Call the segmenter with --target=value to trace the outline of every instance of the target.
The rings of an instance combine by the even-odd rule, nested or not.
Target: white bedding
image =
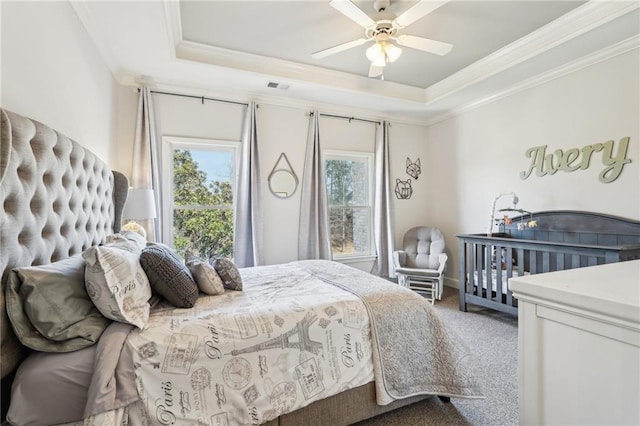
[[[98,344],[83,425],[132,425],[199,424],[215,425],[259,424],[318,400],[375,380],[378,404],[384,405],[395,399],[424,394],[481,398],[482,393],[471,373],[470,352],[445,327],[444,323],[424,299],[409,290],[344,265],[325,261],[305,261],[240,270],[245,287],[243,292],[226,291],[223,295],[200,298],[192,309],[167,308],[152,311],[147,329],[141,331],[129,325],[113,323]]]
[[[507,294],[508,288],[508,283],[509,279],[507,275],[507,270],[501,270],[502,288],[502,294]],[[496,269],[491,269],[491,287],[493,292],[497,292],[497,279],[498,275]],[[486,289],[488,280],[487,271],[483,269],[482,274],[482,288]],[[474,280],[473,285],[477,286],[479,282],[479,275],[478,271],[474,271]],[[512,277],[516,277],[520,276],[517,270],[513,269],[512,272]],[[526,271],[523,275],[530,275]]]
[[[185,310],[172,309],[164,314],[153,315],[145,332],[133,332],[127,343],[133,349],[138,391],[148,412],[153,413],[158,423],[179,421],[217,425],[262,423],[315,401],[364,384],[373,379],[369,322],[365,308],[359,298],[318,280],[302,269],[288,268],[286,277],[279,267],[263,267],[244,271],[245,292],[226,292],[223,296],[200,298],[193,309]]]
[[[117,410],[92,416],[85,423],[106,425],[119,424],[120,419],[137,418],[144,424],[205,424],[210,425],[259,424],[307,405],[312,402],[367,383],[373,380],[369,318],[362,302],[358,297],[314,277],[302,268],[292,268],[289,264],[241,270],[245,287],[243,292],[226,291],[222,296],[200,297],[192,309],[169,308],[151,315],[147,329],[132,331],[125,345],[133,352],[137,389],[142,401]]]

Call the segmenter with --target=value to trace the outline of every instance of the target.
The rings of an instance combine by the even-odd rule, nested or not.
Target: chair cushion
[[[416,276],[429,277],[438,278],[440,275],[437,270],[429,269],[418,269],[412,268],[400,267],[395,270],[397,274],[402,274],[410,276]]]
[[[445,248],[445,242],[443,234],[439,229],[431,227],[414,227],[407,231],[403,240],[403,249],[406,253],[406,264],[401,266],[410,268],[431,269],[437,269],[439,266],[439,254],[443,253]]]

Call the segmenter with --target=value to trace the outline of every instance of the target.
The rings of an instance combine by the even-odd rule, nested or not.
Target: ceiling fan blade
[[[332,0],[329,5],[331,6],[349,18],[363,27],[366,28],[373,26],[375,26],[375,21],[371,18],[354,4],[349,0]]]
[[[408,26],[417,20],[423,17],[448,2],[450,0],[421,0],[409,9],[393,20],[395,25],[401,28]]]
[[[367,42],[369,40],[365,38],[362,38],[338,45],[316,52],[311,55],[313,59],[321,59],[333,54],[355,47],[359,46]]]
[[[374,65],[370,65],[368,76],[369,77],[377,77],[383,74],[384,67],[379,67]]]
[[[400,35],[395,39],[399,45],[405,46],[441,56],[445,55],[450,52],[453,46],[452,44],[420,37],[409,35]]]

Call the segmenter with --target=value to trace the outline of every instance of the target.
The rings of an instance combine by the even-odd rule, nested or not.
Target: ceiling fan
[[[350,19],[365,28],[365,37],[341,44],[313,53],[312,58],[321,59],[333,54],[365,44],[370,41],[376,42],[366,50],[366,55],[371,62],[368,77],[375,77],[382,76],[384,67],[389,63],[395,61],[401,54],[401,48],[392,43],[438,55],[447,55],[454,45],[448,43],[405,34],[398,35],[400,30],[408,26],[449,1],[450,0],[421,0],[397,17],[392,13],[388,11],[390,0],[375,0],[374,5],[378,19],[374,20],[360,9],[350,0],[331,0],[330,5]]]

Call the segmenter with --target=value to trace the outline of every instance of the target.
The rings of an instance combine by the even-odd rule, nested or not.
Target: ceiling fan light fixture
[[[398,59],[402,52],[402,49],[393,44],[386,41],[378,41],[366,50],[366,56],[372,63],[372,65],[379,67],[384,67],[388,63],[393,62]]]
[[[366,48],[366,56],[371,63],[369,77],[378,77],[386,65],[395,61],[402,55],[402,50],[399,46],[406,47],[442,56],[450,52],[453,44],[407,34],[399,34],[403,29],[452,0],[418,0],[408,9],[398,16],[388,9],[391,2],[397,0],[374,0],[374,8],[377,13],[375,20],[370,17],[357,6],[353,0],[331,0],[329,4],[345,16],[365,28],[365,37],[315,52],[311,55],[315,60],[365,44],[373,40],[374,44]]]
[[[384,42],[383,47],[385,53],[387,57],[389,62],[393,62],[399,58],[402,52],[402,49],[392,43]]]
[[[384,49],[380,43],[376,42],[366,50],[366,56],[372,63],[381,61],[384,62],[385,56]],[[375,66],[380,66],[379,64]]]

